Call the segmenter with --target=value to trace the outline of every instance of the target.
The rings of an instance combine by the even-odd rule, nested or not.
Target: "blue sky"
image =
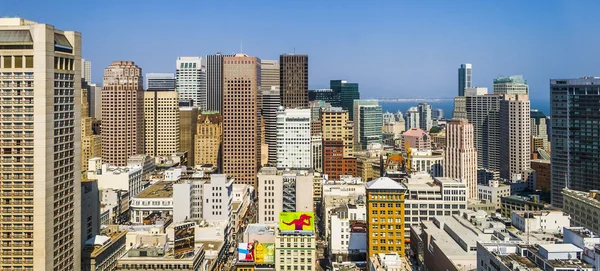
[[[18,16],[39,22],[52,24],[61,29],[80,31],[83,37],[83,57],[93,62],[93,81],[101,83],[103,69],[114,60],[133,60],[146,72],[174,72],[176,56],[203,55],[217,52],[238,53],[243,42],[243,52],[264,59],[277,59],[280,53],[309,53],[309,84],[311,88],[326,88],[330,79],[343,79],[360,84],[361,96],[366,98],[381,97],[415,98],[424,97],[454,97],[457,91],[457,69],[460,63],[473,63],[474,85],[491,87],[493,78],[499,75],[523,74],[530,84],[532,99],[548,99],[548,79],[600,74],[600,38],[596,32],[600,25],[596,12],[600,7],[600,1],[441,1],[310,1],[156,1],[116,0],[94,1],[50,1],[0,0],[0,16]]]

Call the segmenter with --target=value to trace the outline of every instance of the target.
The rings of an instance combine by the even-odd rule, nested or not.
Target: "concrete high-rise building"
[[[147,73],[145,77],[146,81],[145,83],[146,91],[175,91],[176,87],[176,83],[175,74],[171,73]]]
[[[467,185],[467,197],[473,199],[477,199],[477,151],[474,144],[474,130],[473,125],[469,123],[466,119],[452,119],[446,126],[446,145],[444,167],[444,177],[459,179]]]
[[[89,107],[90,117],[91,117],[97,120],[101,120],[102,118],[102,87],[95,84],[90,84],[89,87]]]
[[[277,136],[276,140],[277,152],[277,167],[281,169],[307,169],[312,168],[311,149],[311,132],[310,128],[311,120],[311,114],[310,109],[295,109],[289,108],[277,112]]]
[[[321,108],[320,113],[322,137],[323,141],[323,173],[329,175],[329,179],[334,180],[339,180],[340,175],[356,175],[356,158],[354,154],[354,143],[353,122],[349,120],[347,111],[337,107]]]
[[[287,108],[308,107],[308,55],[284,54],[280,56],[280,85],[281,105]]]
[[[280,90],[278,86],[271,86],[271,89],[262,89],[262,116],[265,124],[264,131],[264,140],[267,145],[268,155],[268,163],[274,166],[277,162],[277,112],[280,105]]]
[[[516,95],[506,94],[500,103],[500,177],[511,180],[518,179],[524,180],[528,177],[527,173],[530,168],[530,142],[531,138],[530,119],[530,102],[527,95]]]
[[[179,108],[180,120],[179,124],[180,134],[180,140],[179,147],[181,152],[186,152],[188,159],[188,165],[191,166],[195,160],[195,137],[197,129],[197,126],[199,111],[198,107],[193,107],[185,106]]]
[[[522,75],[515,75],[511,76],[500,76],[493,80],[493,94],[520,94],[529,95],[529,89],[526,81]]]
[[[405,115],[405,123],[406,127],[405,130],[409,130],[412,128],[420,128],[420,117],[419,110],[415,107],[410,107],[407,111]]]
[[[368,232],[367,237],[367,241],[368,257],[380,253],[387,253],[396,252],[401,255],[404,255],[405,249],[405,195],[407,191],[406,186],[387,177],[382,177],[365,184],[366,194],[367,219],[366,220]]]
[[[354,135],[355,145],[362,150],[367,150],[368,145],[377,144],[382,144],[382,109],[376,100],[354,100]]]
[[[263,91],[270,90],[274,87],[280,87],[280,65],[278,61],[274,60],[261,60],[261,88]]]
[[[598,153],[600,138],[598,131],[600,127],[598,112],[600,108],[600,77],[584,77],[576,79],[550,79],[551,101],[551,118],[552,122],[551,139],[552,154],[551,159],[551,204],[562,209],[563,201],[562,189],[566,187],[573,190],[584,191],[597,190],[600,186],[600,170],[598,166],[600,159]]]
[[[223,68],[223,57],[231,55],[222,55],[220,52],[215,54],[206,56],[206,73],[207,83],[206,81],[207,89],[207,110],[212,111],[216,111],[222,113],[222,104],[223,78],[222,74]]]
[[[477,164],[479,168],[487,169],[498,172],[500,171],[500,105],[501,95],[491,94],[473,95],[467,90],[464,96],[455,98],[455,105],[454,118],[461,118],[466,119],[474,126],[474,140],[478,155]]]
[[[464,96],[464,92],[465,88],[469,88],[472,87],[472,64],[471,64],[465,63],[467,64],[461,64],[460,68],[458,70],[458,96]]]
[[[170,155],[180,150],[180,123],[179,96],[177,92],[173,91],[144,91],[144,113],[145,145],[145,154],[152,156],[161,156]]]
[[[348,111],[350,121],[354,118],[353,111],[354,100],[360,100],[359,83],[348,83],[347,81],[339,80],[330,80],[330,88],[336,93],[336,97],[339,97],[339,103],[343,109]],[[334,104],[332,102],[332,107]]]
[[[2,217],[2,270],[80,270],[81,260],[81,170],[80,165],[81,63],[81,33],[60,30],[51,25],[38,23],[20,18],[0,18],[0,71],[3,75],[0,90],[3,96],[0,135],[2,139],[0,151],[0,181],[3,190],[1,211]]]
[[[248,184],[256,187],[256,176],[260,166],[261,150],[260,146],[261,140],[260,110],[262,106],[262,93],[260,89],[260,60],[256,57],[240,54],[223,58],[223,109],[222,113],[223,119],[223,172],[234,178],[236,183]]]
[[[144,152],[144,114],[143,110],[144,104],[142,70],[133,61],[114,61],[111,65],[106,68],[104,72],[102,98],[102,159],[105,163],[118,166],[126,166],[128,157]]]
[[[182,105],[199,107],[201,111],[207,109],[207,75],[205,59],[201,57],[178,57],[176,63],[176,90],[179,94],[179,100]]]
[[[92,80],[91,71],[92,65],[91,61],[86,60],[82,58],[81,61],[81,76],[87,84],[92,84],[91,78]]]
[[[422,128],[421,129],[429,132],[433,126],[432,109],[431,105],[426,103],[421,103],[418,105],[419,121],[419,128]]]
[[[547,152],[550,152],[549,146],[548,142],[547,119],[546,115],[542,112],[534,109],[532,109],[530,113],[531,129],[531,151],[532,155],[536,153],[538,149],[542,149]]]
[[[222,132],[222,123],[223,121],[221,115],[217,112],[209,111],[207,112],[203,112],[198,115],[197,124],[197,131],[195,137],[195,146],[194,165],[198,165],[211,164],[217,166],[220,170],[221,166],[221,162]]]

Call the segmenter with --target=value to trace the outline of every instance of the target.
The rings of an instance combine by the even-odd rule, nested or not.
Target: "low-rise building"
[[[117,262],[125,253],[126,236],[127,232],[118,230],[117,226],[104,229],[101,235],[96,235],[86,241],[84,248],[82,251],[82,271],[103,271],[116,270]]]
[[[535,180],[536,190],[540,190],[544,192],[550,192],[551,168],[551,164],[550,160],[539,159],[535,159],[530,162],[531,169],[535,171]]]
[[[478,194],[478,200],[488,200],[496,205],[496,210],[501,208],[501,197],[507,197],[511,195],[511,188],[509,185],[505,184],[498,179],[493,179],[495,180],[491,180],[486,184],[477,184]]]
[[[130,220],[129,211],[129,202],[130,204],[129,192],[125,190],[115,189],[105,189],[99,190],[100,204],[100,225],[120,224],[122,222],[126,222]]]
[[[332,261],[337,262],[352,260],[364,260],[367,252],[366,208],[364,204],[357,205],[353,204],[347,204],[342,206],[332,209],[330,214],[327,214],[330,235],[328,237],[328,244],[329,254]]]
[[[144,176],[144,180],[148,180],[150,175],[155,171],[156,167],[155,161],[154,158],[148,155],[144,154],[137,154],[139,155],[134,155],[128,158],[127,163],[128,166],[132,166],[133,167],[137,166],[142,167],[142,173]]]
[[[88,164],[87,179],[92,180],[98,180],[98,187],[100,190],[107,189],[116,189],[128,191],[131,199],[143,190],[143,181],[144,179],[142,174],[143,168],[139,166],[135,165],[120,167],[106,164],[102,164],[102,158],[91,158]]]
[[[172,216],[173,212],[173,183],[160,181],[150,186],[134,197],[132,199],[130,203],[130,215],[131,217],[130,222],[134,224],[140,224],[144,223],[144,218],[145,218],[152,214],[158,214],[162,217]]]
[[[332,209],[348,204],[363,204],[365,203],[364,199],[366,192],[362,179],[357,177],[345,176],[339,181],[324,181],[323,186],[323,195],[320,213],[323,219],[321,220],[322,226],[325,231],[325,239],[329,238],[329,220],[326,214],[330,214]]]
[[[372,256],[368,259],[367,268],[368,271],[408,271],[412,270],[411,263],[406,260],[403,256],[396,253],[379,253]]]
[[[501,198],[501,215],[506,218],[510,218],[513,211],[539,211],[545,209],[546,206],[540,202],[538,195],[525,196],[514,195],[510,196]]]
[[[127,251],[127,254],[118,261],[117,270],[135,271],[144,270],[171,271],[209,271],[206,267],[204,247],[200,245],[194,248],[193,252],[183,255],[184,256],[175,255],[173,247],[165,244],[140,244],[140,245]]]
[[[274,167],[263,167],[258,174],[258,222],[264,224],[277,223],[280,212],[310,212],[314,211],[313,192],[313,184],[314,175],[312,171],[308,170],[279,170]]]
[[[275,238],[276,239],[275,246],[275,256],[276,260],[275,265],[276,271],[293,270],[317,270],[317,264],[316,237],[313,232],[311,233],[304,233],[300,234],[296,233],[288,233],[277,230]]]
[[[426,172],[432,176],[437,177],[443,177],[444,157],[443,151],[438,151],[426,150],[424,151],[413,151],[409,158],[410,162],[411,168],[414,172]]]
[[[545,210],[541,211],[536,211],[532,212],[524,211],[513,211],[512,214],[511,220],[514,227],[524,232],[538,232],[561,233],[563,228],[570,226],[570,219],[569,215],[559,210]]]
[[[563,210],[569,214],[571,218],[571,225],[585,227],[596,233],[600,233],[600,191],[594,190],[587,192],[578,191],[565,188],[562,192],[563,198]]]

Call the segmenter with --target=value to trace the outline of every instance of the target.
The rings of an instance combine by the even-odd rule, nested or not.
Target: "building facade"
[[[499,94],[506,95],[504,94],[517,95],[529,95],[529,89],[526,81],[522,75],[515,75],[511,76],[500,76],[493,80],[493,94]]]
[[[291,108],[308,107],[308,55],[284,54],[280,56],[280,84],[281,90],[280,95],[281,105],[287,108]]]
[[[81,33],[60,30],[51,25],[37,23],[20,18],[0,18],[0,70],[3,79],[0,88],[3,101],[0,134],[2,138],[0,179],[3,189],[2,210],[2,268],[9,270],[80,270],[81,266],[81,186],[80,164],[81,66]]]
[[[477,151],[475,148],[473,140],[474,133],[473,125],[468,123],[468,121],[463,119],[453,119],[446,125],[446,143],[444,176],[459,179],[466,183],[468,189],[467,194],[468,198],[477,199]]]
[[[329,175],[329,178],[335,180],[339,179],[341,175],[356,175],[356,159],[354,156],[353,122],[349,121],[348,112],[338,107],[322,108],[320,111],[321,125],[323,144],[323,173]]]
[[[179,94],[179,100],[182,105],[192,106],[196,106],[203,110],[207,110],[207,85],[206,64],[206,60],[201,57],[178,57],[176,63],[176,90]]]
[[[520,178],[525,179],[530,168],[530,111],[530,103],[528,95],[514,95],[506,94],[500,104],[500,163],[500,177],[511,180]]]
[[[279,170],[273,167],[263,167],[258,174],[258,208],[257,219],[260,224],[273,224],[278,222],[280,212],[313,212],[313,181],[315,178],[314,173],[306,170]]]
[[[428,132],[430,131],[433,126],[432,112],[432,108],[430,104],[425,103],[421,103],[418,105],[419,121],[419,127],[424,130]]]
[[[273,86],[267,90],[263,85],[262,96],[262,116],[265,124],[264,131],[264,140],[267,145],[268,153],[268,163],[272,165],[276,165],[277,161],[277,118],[278,110],[280,106],[280,90],[278,86]]]
[[[147,91],[175,91],[176,87],[176,83],[175,74],[171,73],[147,73],[145,78],[146,82],[145,86]]]
[[[221,162],[222,133],[222,116],[217,112],[203,112],[198,115],[197,124],[197,128],[195,138],[195,146],[194,165],[199,165],[210,164],[220,168]]]
[[[588,192],[584,191],[571,190],[571,189],[566,188],[562,190],[563,206],[563,210],[569,214],[571,218],[571,226],[578,226],[585,227],[596,233],[600,232],[600,192],[597,190],[592,190]]]
[[[206,110],[212,111],[216,111],[222,113],[223,75],[222,76],[223,68],[223,57],[228,55],[223,55],[219,52],[213,55],[207,55],[206,57],[207,97],[207,106]]]
[[[187,153],[188,161],[190,162],[190,166],[195,160],[195,137],[197,129],[198,117],[200,112],[198,107],[190,107],[186,106],[184,107],[180,107],[179,110],[180,122],[179,120],[180,138],[179,147],[181,152]]]
[[[261,90],[269,90],[273,87],[280,87],[280,63],[276,60],[261,60]]]
[[[381,107],[376,100],[354,100],[354,110],[355,114],[353,119],[354,125],[354,135],[355,145],[362,150],[366,150],[369,145],[376,144],[382,144],[382,111]]]
[[[277,111],[277,167],[281,169],[307,169],[312,168],[310,124],[310,109],[286,109]]]
[[[92,72],[91,74],[92,65],[91,61],[87,60],[86,60],[82,58],[81,61],[81,78],[88,84],[92,84]]]
[[[458,96],[464,96],[464,92],[465,88],[469,88],[472,87],[472,64],[471,64],[465,63],[467,64],[461,64],[461,65],[458,70]]]
[[[418,110],[417,107],[412,107],[407,110],[407,111],[405,115],[405,126],[406,124],[405,130],[407,131],[413,128],[420,128],[420,115]]]
[[[223,161],[223,172],[229,176],[235,178],[235,182],[256,186],[256,175],[260,166],[261,150],[260,146],[261,138],[260,112],[262,99],[262,94],[259,90],[260,84],[260,61],[257,57],[253,57],[243,54],[237,54],[233,56],[223,57],[223,156],[228,158]]]
[[[159,156],[170,155],[180,150],[180,117],[178,92],[172,91],[152,91],[148,90],[143,93],[144,97],[144,119],[145,141],[145,154],[152,156]]]
[[[114,61],[111,65],[106,68],[104,72],[102,98],[102,157],[104,162],[114,165],[121,166],[125,166],[128,158],[133,155],[144,153],[144,100],[142,74],[142,70],[133,61]]]
[[[354,109],[353,111],[354,100],[360,100],[359,83],[349,83],[344,80],[330,80],[330,88],[335,92],[337,97],[339,97],[339,104],[343,109],[348,111],[349,119],[352,120],[354,119]],[[334,105],[332,102],[332,106]]]

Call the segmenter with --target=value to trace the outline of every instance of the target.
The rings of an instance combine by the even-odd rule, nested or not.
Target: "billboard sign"
[[[282,232],[299,232],[297,233],[306,232],[314,232],[314,212],[281,212],[279,216],[279,230]]]
[[[195,233],[195,223],[187,223],[174,227],[174,255],[181,255],[189,252],[194,250],[195,242],[194,231]]]
[[[254,243],[238,243],[238,261],[241,262],[254,262]]]
[[[274,253],[275,249],[273,243],[260,243],[256,240],[254,243],[254,262],[257,264],[274,264]]]

